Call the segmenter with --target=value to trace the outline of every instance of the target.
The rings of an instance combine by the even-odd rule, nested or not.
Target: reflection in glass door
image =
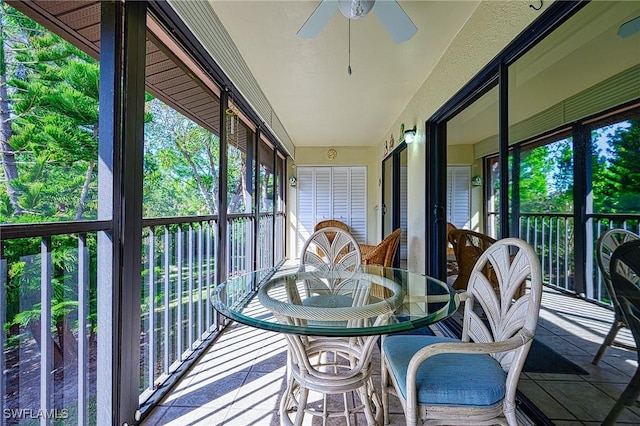
[[[393,191],[393,167],[394,155],[392,154],[387,157],[383,162],[382,183],[382,204],[381,208],[382,222],[382,237],[389,235],[392,231],[392,227]]]
[[[407,261],[407,198],[408,194],[407,185],[407,168],[408,160],[407,156],[406,143],[402,143],[398,148],[383,161],[382,180],[382,234],[383,238],[389,235],[397,228],[402,228],[402,233],[394,265],[406,269]]]

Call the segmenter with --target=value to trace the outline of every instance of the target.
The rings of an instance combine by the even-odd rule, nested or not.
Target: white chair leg
[[[304,419],[305,410],[307,403],[309,390],[301,386],[299,388],[299,396],[297,409],[294,426],[301,426]]]
[[[367,420],[368,426],[375,426],[379,425],[376,418],[379,416],[374,415],[372,403],[368,390],[363,387],[357,389],[357,391],[363,405],[363,411]]]

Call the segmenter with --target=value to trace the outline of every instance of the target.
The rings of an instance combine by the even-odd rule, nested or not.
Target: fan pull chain
[[[351,36],[351,19],[348,19],[348,66],[347,71],[348,75],[351,75],[352,73],[350,62],[351,52],[351,45],[350,47],[351,41],[350,42]]]

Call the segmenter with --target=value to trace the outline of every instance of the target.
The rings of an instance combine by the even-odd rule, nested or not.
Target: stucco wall
[[[551,2],[545,2],[543,10],[536,11],[529,7],[530,1],[482,1],[419,90],[385,135],[381,139],[378,146],[378,159],[382,158],[384,150],[384,141],[404,123],[407,128],[417,124],[416,141],[408,146],[408,191],[410,195],[408,202],[408,269],[424,273],[427,244],[424,239],[425,231],[425,132],[425,121],[470,80],[489,62],[546,9]],[[452,150],[452,156],[457,164],[472,164],[472,175],[480,173],[481,167],[473,158],[473,149],[468,149],[471,158]],[[475,188],[472,192],[472,207],[479,208],[479,189]],[[367,177],[375,183],[380,176],[380,165],[375,169],[377,176],[372,173]],[[380,191],[377,191],[375,200],[369,200],[373,204],[379,204],[381,199]],[[474,227],[479,225],[479,215],[471,214],[476,221]]]

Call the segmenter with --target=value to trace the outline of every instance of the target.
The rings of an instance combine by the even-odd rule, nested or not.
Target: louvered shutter
[[[331,219],[333,214],[332,209],[332,197],[331,177],[332,171],[330,167],[315,167],[314,203],[313,203],[315,214],[315,219],[314,224],[322,220]]]
[[[350,214],[348,223],[352,234],[357,241],[362,244],[366,242],[367,220],[366,222],[367,212],[366,181],[367,182],[366,167],[352,167],[348,169],[350,174],[348,200],[350,204],[349,209]]]
[[[470,166],[449,166],[447,169],[447,220],[459,228],[470,228]]]
[[[407,204],[408,196],[408,187],[407,166],[401,166],[400,179],[400,200],[404,200],[406,201],[400,203],[400,226],[402,230],[401,238],[399,246],[401,260],[407,260],[408,256],[407,250],[408,232],[407,234],[408,226],[408,202]]]
[[[349,167],[334,167],[332,170],[332,185],[331,183],[332,191],[331,197],[332,207],[332,219],[336,219],[349,225],[349,215],[350,193],[349,195],[350,184]]]
[[[340,220],[347,224],[351,230],[355,239],[361,243],[366,242],[366,209],[367,205],[366,188],[366,167],[299,167],[297,169],[297,210],[298,214],[297,231],[297,247],[296,256],[298,256],[305,242],[311,234],[316,223],[326,219],[335,219]]]

